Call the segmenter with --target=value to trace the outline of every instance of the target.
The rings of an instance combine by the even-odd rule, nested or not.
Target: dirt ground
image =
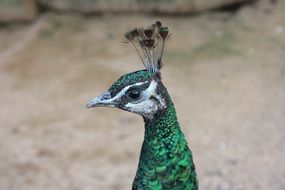
[[[197,169],[201,190],[285,190],[285,184],[285,44],[285,2],[280,1],[273,7],[256,6],[244,8],[234,15],[228,14],[209,13],[190,17],[160,17],[139,15],[87,17],[65,15],[57,16],[51,14],[43,16],[36,22],[27,26],[20,25],[1,27],[0,33],[0,190],[123,190],[130,189],[137,167],[139,153],[144,131],[142,119],[136,115],[113,109],[85,109],[87,101],[104,91],[122,74],[144,68],[133,48],[122,46],[120,41],[124,32],[137,26],[147,26],[158,19],[170,27],[173,36],[167,45],[165,63],[162,73],[163,79],[175,103],[180,123],[192,149]]]

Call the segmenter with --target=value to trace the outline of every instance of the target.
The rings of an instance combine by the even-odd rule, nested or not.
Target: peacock
[[[163,85],[161,74],[162,60],[165,42],[170,36],[168,27],[162,25],[163,24],[159,21],[145,28],[136,28],[124,34],[123,44],[132,44],[137,52],[145,68],[145,69],[129,73],[122,76],[115,82],[111,86],[108,90],[99,96],[92,99],[87,103],[87,108],[100,107],[107,107],[118,108],[123,110],[141,115],[144,121],[145,132],[144,139],[141,149],[137,172],[132,186],[132,190],[198,190],[198,183],[191,151],[188,146],[187,142],[178,122],[174,105],[165,86]]]

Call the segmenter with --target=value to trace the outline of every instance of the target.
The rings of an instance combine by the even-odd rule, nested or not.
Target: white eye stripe
[[[152,81],[149,86],[145,91],[150,93],[153,92],[154,93],[156,91],[157,83],[156,81]]]
[[[142,97],[141,101],[133,102],[129,102],[125,105],[126,109],[134,113],[137,113],[144,116],[144,117],[151,119],[158,109],[161,109],[165,108],[166,104],[164,99],[159,95],[156,93],[158,84],[156,81],[152,81],[149,86],[143,93],[143,99]],[[154,97],[155,99],[159,101],[159,103],[156,102],[150,99],[150,97]]]
[[[131,85],[124,87],[116,96],[111,99],[112,100],[117,100],[118,99],[125,94],[127,90],[128,90],[132,87],[144,85],[145,84],[149,82],[147,81],[145,82],[141,82]]]
[[[148,88],[143,91],[143,99],[147,98],[152,95],[154,95],[156,91],[157,83],[156,81],[152,81],[149,86]],[[140,84],[141,85],[146,83],[147,82]],[[131,104],[133,103],[129,103],[127,104]],[[131,85],[130,87],[132,87]]]

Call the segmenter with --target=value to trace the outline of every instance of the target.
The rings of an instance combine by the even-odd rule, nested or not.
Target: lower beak
[[[92,99],[88,102],[86,106],[87,108],[98,107],[115,107],[116,103],[111,97],[111,94],[108,92],[106,92],[104,93],[99,96]]]

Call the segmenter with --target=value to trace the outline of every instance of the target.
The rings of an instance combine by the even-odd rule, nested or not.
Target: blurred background
[[[188,140],[194,155],[201,190],[285,190],[285,184],[285,62],[285,0],[123,0],[117,1],[87,0],[0,0],[0,175],[0,190],[123,190],[130,189],[135,174],[144,133],[143,122],[139,116],[114,109],[84,109],[87,101],[109,88],[112,83],[123,74],[144,68],[134,49],[121,44],[122,35],[129,30],[139,26],[147,27],[159,19],[165,25],[169,26],[172,36],[167,44],[162,73],[163,80],[175,103],[180,124]]]

